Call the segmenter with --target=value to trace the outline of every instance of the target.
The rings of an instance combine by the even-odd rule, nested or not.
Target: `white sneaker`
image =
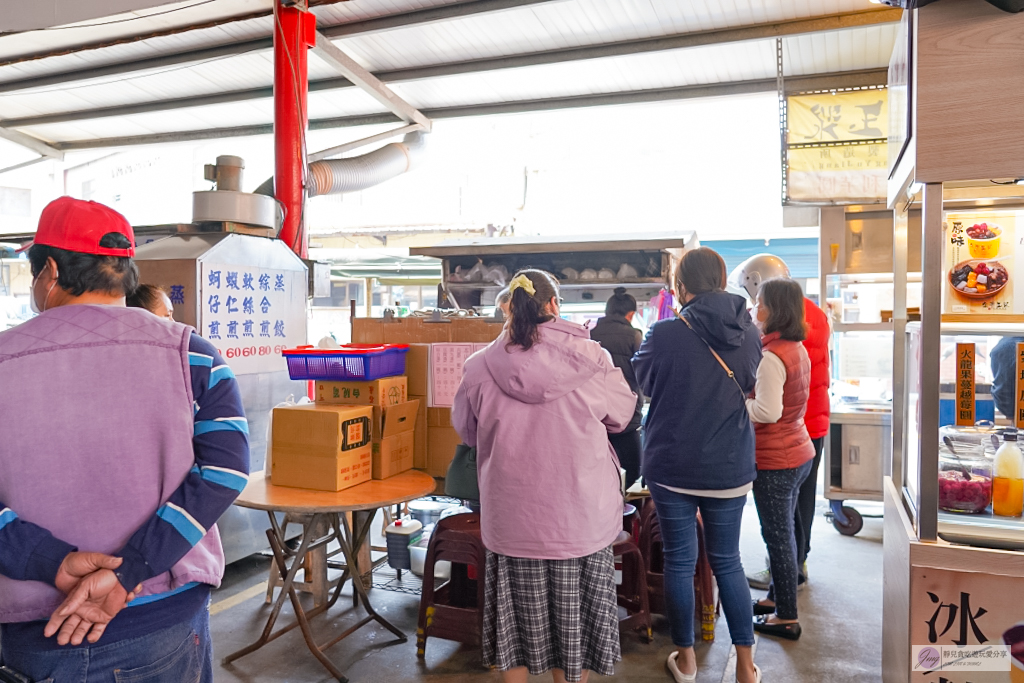
[[[692,674],[683,674],[679,669],[677,663],[678,653],[677,649],[668,656],[667,662],[667,666],[673,677],[676,683],[696,683],[697,675],[696,671]]]

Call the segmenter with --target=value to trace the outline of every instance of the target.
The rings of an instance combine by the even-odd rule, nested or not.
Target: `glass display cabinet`
[[[1024,249],[1018,229],[1024,214],[1024,132],[1018,124],[1024,90],[1024,70],[1007,66],[1024,62],[1024,14],[1011,14],[984,0],[927,3],[903,13],[889,67],[888,207],[893,211],[894,300],[892,460],[884,485],[882,683],[1022,683],[1024,679],[1024,529],[1017,507],[1005,505],[1021,495],[1020,459],[1007,428],[1024,425],[1014,402],[1024,385],[1004,393],[1004,377],[992,367],[1006,362],[1020,379],[1015,343],[1004,362],[996,339],[1024,333]],[[905,289],[913,253],[920,253],[922,290],[919,321],[910,320]],[[911,212],[921,210],[921,249],[909,245]],[[992,456],[992,435],[1001,430],[999,452]]]

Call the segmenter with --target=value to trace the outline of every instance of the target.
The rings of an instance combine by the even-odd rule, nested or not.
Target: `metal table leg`
[[[281,590],[259,639],[254,643],[225,657],[223,663],[228,664],[261,648],[265,645],[297,627],[301,628],[305,639],[313,654],[342,683],[348,680],[322,653],[316,645],[309,628],[308,620],[326,611],[336,603],[346,579],[352,575],[347,568],[339,580],[329,601],[308,611],[303,609],[294,583],[297,572],[306,553],[325,547],[331,542],[338,539],[337,524],[331,524],[330,515],[313,515],[304,522],[300,547],[293,553],[289,552],[284,544],[282,531],[274,515],[270,512],[271,528],[266,532],[274,555],[274,562],[283,580]],[[295,622],[276,631],[273,630],[286,598],[290,600],[296,615]],[[325,536],[314,540],[314,531],[318,527],[332,530]],[[292,562],[289,567],[286,560],[291,555]]]
[[[273,552],[275,564],[283,579],[280,595],[275,603],[262,634],[255,643],[225,657],[223,663],[227,664],[255,651],[298,626],[310,651],[333,676],[342,683],[349,681],[323,652],[372,621],[376,621],[396,635],[400,642],[407,642],[407,636],[373,609],[362,581],[358,563],[358,549],[365,541],[372,525],[373,515],[365,516],[361,521],[359,515],[354,515],[351,527],[344,514],[313,514],[304,524],[301,544],[297,551],[290,553],[284,544],[283,534],[272,513],[271,528],[267,532]],[[336,539],[346,559],[346,568],[328,602],[307,611],[303,609],[295,584],[295,577],[302,558],[308,553],[323,547]],[[308,620],[330,609],[336,603],[346,579],[351,579],[354,600],[360,600],[368,615],[357,623],[323,645],[316,644]],[[295,622],[276,631],[273,630],[287,595],[297,618]],[[315,531],[327,527],[331,530],[327,535],[314,539]],[[290,554],[292,558],[291,566],[286,563]]]
[[[357,559],[357,551],[364,541],[372,524],[373,515],[368,515],[362,524],[358,524],[358,517],[353,517],[355,529],[350,528],[346,517],[341,515],[336,518],[341,520],[342,528],[339,534],[341,546],[350,570],[350,575],[352,579],[353,592],[361,598],[363,607],[369,615],[366,621],[375,620],[398,637],[400,642],[406,642],[408,638],[403,632],[388,621],[374,610],[370,602],[365,588],[362,582]]]

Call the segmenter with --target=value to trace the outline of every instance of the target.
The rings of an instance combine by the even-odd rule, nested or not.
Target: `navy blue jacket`
[[[700,294],[683,307],[683,314],[693,327],[692,332],[681,319],[669,319],[658,322],[651,329],[632,362],[642,391],[651,400],[645,426],[643,476],[648,483],[690,489],[721,490],[742,486],[756,479],[754,431],[745,407],[745,397],[754,389],[757,369],[761,359],[760,335],[751,320],[742,297],[724,292]],[[739,389],[715,358],[700,337],[713,347],[735,374]]]
[[[1005,416],[1014,421],[1016,409],[1016,344],[1024,341],[1024,337],[1003,337],[990,352],[989,359],[992,376],[992,394],[997,409]]]

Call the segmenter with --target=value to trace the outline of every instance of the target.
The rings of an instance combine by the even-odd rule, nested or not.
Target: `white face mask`
[[[30,288],[30,308],[34,314],[39,314],[45,311],[47,307],[48,301],[53,289],[57,283],[57,274],[55,274],[54,278],[48,290],[41,311],[36,301],[35,288],[38,277],[33,279]]]

